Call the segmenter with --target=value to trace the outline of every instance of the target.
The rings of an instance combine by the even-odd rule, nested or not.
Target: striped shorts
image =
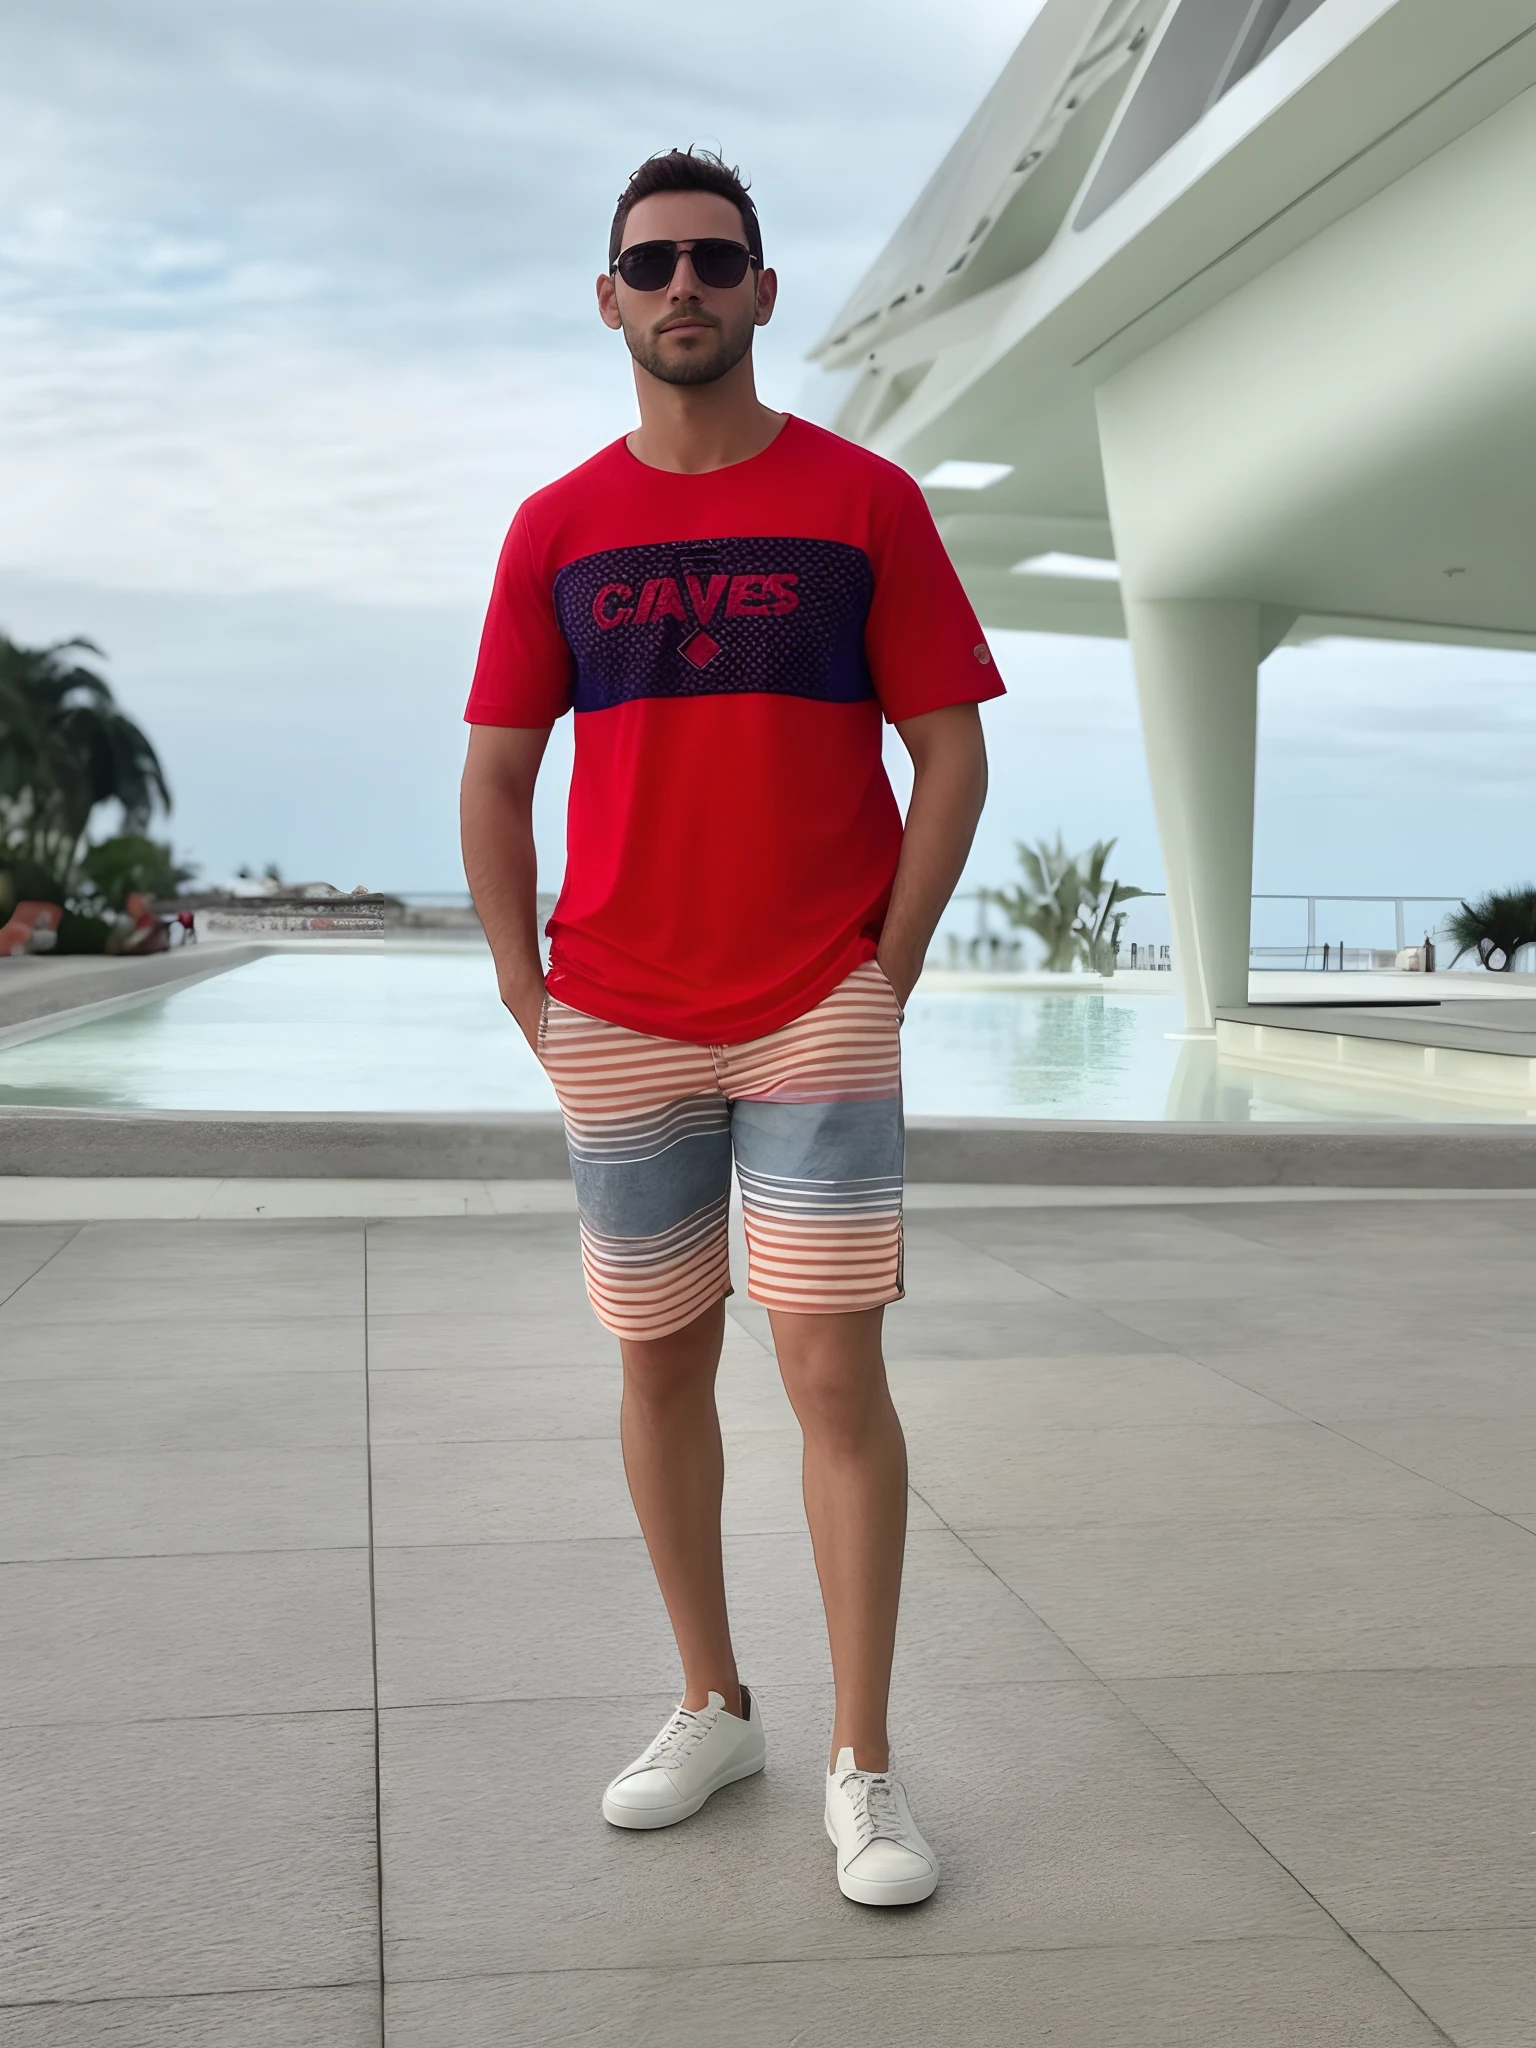
[[[750,1298],[770,1308],[803,1313],[848,1313],[901,1298],[903,1131],[897,999],[874,961],[860,965],[812,1011],[763,1037],[736,1045],[708,1046],[644,1035],[545,998],[538,1048],[564,1116],[580,1215],[584,1272],[598,1320],[622,1338],[657,1338],[679,1330],[732,1291],[727,1241],[732,1156],[742,1193]]]

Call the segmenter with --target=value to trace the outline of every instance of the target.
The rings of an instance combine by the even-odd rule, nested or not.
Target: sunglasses
[[[649,241],[630,246],[620,254],[612,268],[633,291],[656,292],[670,286],[680,253],[688,252],[696,278],[708,289],[731,290],[742,282],[750,268],[758,267],[758,261],[743,244],[727,239],[705,238],[683,243],[669,240]]]

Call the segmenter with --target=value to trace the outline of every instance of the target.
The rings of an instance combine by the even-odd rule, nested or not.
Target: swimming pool
[[[498,1001],[487,955],[471,952],[276,953],[134,1007],[0,1050],[0,1103],[112,1109],[280,1112],[474,1112],[554,1109],[550,1084]],[[1219,1062],[1210,1041],[1181,1041],[1182,1007],[1172,987],[1165,993],[917,990],[903,1032],[906,1105],[913,1115],[1246,1123],[1264,1121],[1525,1121],[1520,1109],[1429,1102],[1409,1094],[1260,1073]]]

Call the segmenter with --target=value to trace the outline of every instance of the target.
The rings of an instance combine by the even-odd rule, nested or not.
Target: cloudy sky
[[[884,241],[1018,39],[1032,0],[807,0],[661,17],[592,0],[541,8],[480,0],[52,0],[45,9],[10,2],[0,23],[0,626],[28,642],[84,632],[108,650],[111,679],[163,749],[177,793],[174,836],[212,878],[275,857],[289,874],[420,890],[460,887],[452,816],[463,696],[497,544],[520,497],[631,423],[627,359],[591,309],[613,199],[636,160],[671,142],[717,142],[751,174],[782,283],[781,311],[759,350],[763,395],[792,408],[805,381],[803,352]],[[1536,759],[1536,657],[1338,644],[1277,655],[1265,673],[1257,888],[1388,891],[1480,888],[1536,867],[1527,793]],[[997,641],[1012,697],[990,715],[996,779],[972,876],[1003,880],[1015,837],[1120,835],[1124,873],[1155,886],[1159,868],[1124,647],[1016,634]],[[541,854],[554,881],[561,857],[555,777],[541,807]]]

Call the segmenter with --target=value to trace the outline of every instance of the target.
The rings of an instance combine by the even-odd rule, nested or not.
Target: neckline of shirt
[[[718,478],[737,475],[772,456],[799,423],[796,415],[786,412],[780,429],[766,446],[750,457],[701,472],[683,472],[664,469],[643,462],[628,446],[628,435],[621,436],[615,446],[625,459],[652,479],[663,478],[686,485],[705,483]]]

